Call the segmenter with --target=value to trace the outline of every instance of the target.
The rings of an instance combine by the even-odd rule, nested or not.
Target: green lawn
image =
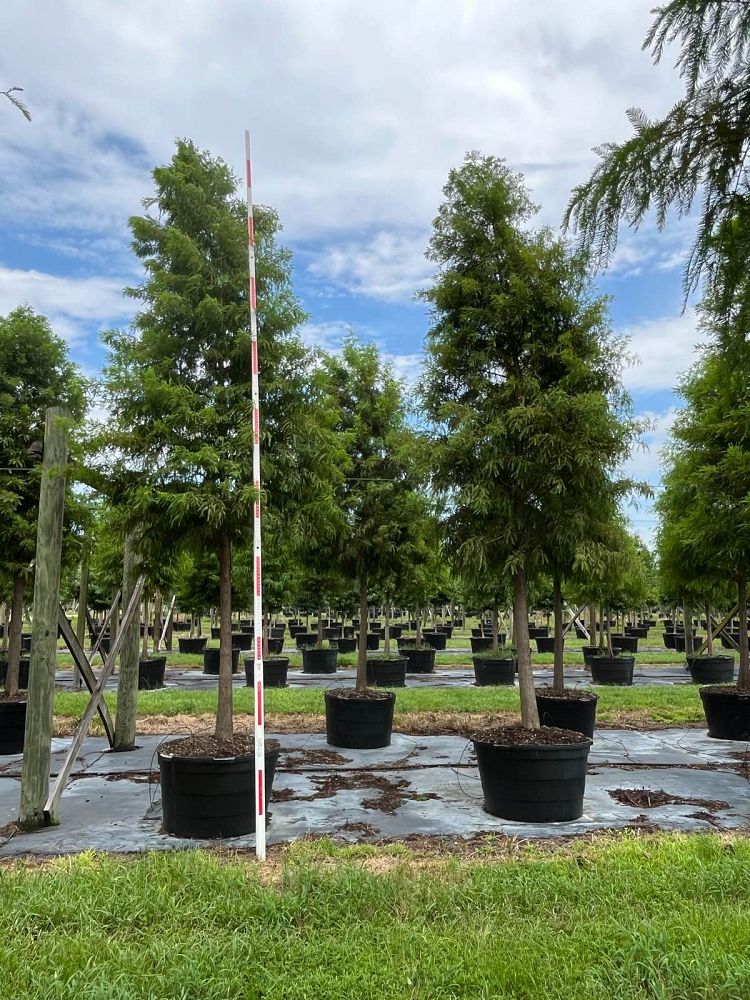
[[[405,847],[340,849],[326,842],[302,842],[274,858],[265,879],[254,861],[226,860],[200,852],[171,852],[127,859],[88,855],[51,862],[38,869],[21,866],[0,870],[0,959],[3,997],[14,1000],[308,1000],[377,1000],[381,998],[501,1000],[743,1000],[750,996],[750,842],[710,836],[643,838],[633,836],[573,845],[556,852],[512,846],[509,860],[483,859],[413,858]]]
[[[619,712],[642,713],[642,723],[683,725],[702,722],[704,718],[697,686],[669,686],[642,687],[599,687],[594,689],[599,695],[598,718],[601,723],[615,722]],[[466,688],[427,688],[398,690],[396,702],[396,726],[400,715],[419,712],[464,713],[503,711],[519,711],[519,693],[517,688]],[[213,713],[216,709],[217,691],[166,690],[138,693],[138,712],[141,716]],[[323,691],[319,689],[268,689],[266,693],[266,711],[270,714],[324,713]],[[87,700],[87,693],[56,692],[54,714],[61,717],[81,717]],[[235,689],[235,706],[239,711],[252,712],[252,690],[247,688]],[[105,699],[114,711],[115,697],[108,692]]]

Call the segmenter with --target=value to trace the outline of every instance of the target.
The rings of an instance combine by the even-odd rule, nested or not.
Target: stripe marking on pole
[[[261,512],[259,496],[261,487],[259,379],[256,270],[252,185],[251,148],[249,132],[245,131],[245,142],[247,191],[248,283],[251,342],[251,376],[253,447],[253,480],[256,492],[253,521],[254,617],[254,732],[256,809],[256,854],[262,861],[266,856],[265,800],[264,796],[265,780],[265,733],[263,651],[262,553]]]

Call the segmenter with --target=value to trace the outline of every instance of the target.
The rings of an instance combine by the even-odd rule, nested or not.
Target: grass
[[[613,723],[622,718],[622,713],[637,713],[640,722],[661,725],[683,725],[702,722],[704,718],[697,686],[593,687],[599,696],[597,718],[602,723]],[[410,713],[466,713],[519,711],[519,693],[517,688],[427,688],[398,690],[396,704],[396,726],[400,715]],[[194,691],[178,689],[166,689],[161,691],[140,692],[138,698],[138,716],[168,715],[196,715],[216,711],[217,690]],[[322,714],[324,710],[323,690],[310,689],[267,689],[266,694],[266,710],[269,715]],[[55,716],[79,719],[85,708],[88,694],[57,691],[55,697]],[[235,707],[239,712],[252,712],[252,690],[247,688],[239,688],[234,691]],[[115,707],[114,693],[107,693],[105,697],[111,709]]]
[[[256,863],[198,852],[170,852],[129,859],[86,855],[53,861],[40,868],[17,866],[0,871],[0,954],[4,997],[23,1000],[227,1000],[246,998],[338,1000],[391,997],[413,1000],[539,1000],[710,1000],[745,1000],[750,994],[750,843],[710,836],[642,838],[632,835],[616,840],[601,839],[553,853],[532,846],[515,849],[510,861],[415,857],[407,848],[337,848],[329,842],[301,842],[276,855],[264,875]]]

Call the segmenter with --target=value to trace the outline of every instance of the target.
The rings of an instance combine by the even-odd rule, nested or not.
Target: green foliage
[[[433,448],[435,486],[447,499],[446,527],[459,573],[472,583],[486,577],[485,589],[503,593],[502,577],[513,578],[518,627],[525,632],[527,583],[546,569],[557,582],[572,571],[578,547],[600,526],[615,518],[619,499],[635,485],[616,476],[641,427],[631,417],[630,402],[619,381],[622,349],[610,334],[605,300],[593,295],[585,255],[575,253],[548,229],[530,230],[527,223],[534,211],[519,175],[511,172],[504,161],[470,152],[460,170],[451,170],[427,255],[440,269],[433,286],[422,295],[433,309],[424,392],[425,409],[437,428]],[[522,687],[531,699],[530,666],[525,635],[518,633]]]
[[[428,336],[428,363],[424,397],[428,413],[437,426],[435,484],[452,498],[447,527],[464,567],[474,572],[496,565],[509,573],[520,564],[530,573],[557,558],[549,543],[553,537],[558,548],[567,535],[566,563],[572,562],[574,546],[588,532],[593,498],[613,496],[612,474],[628,451],[639,428],[629,417],[629,402],[619,383],[621,350],[609,333],[605,301],[592,295],[584,257],[574,254],[547,229],[531,233],[525,225],[533,211],[520,178],[496,158],[469,154],[462,168],[451,171],[428,255],[441,268],[435,283],[423,296],[433,306],[433,323]],[[618,484],[619,493],[632,484]]]
[[[702,309],[703,328],[714,337],[700,358],[683,380],[678,391],[686,402],[674,425],[664,491],[657,504],[661,515],[660,544],[662,571],[668,585],[690,596],[715,597],[728,579],[735,582],[740,603],[740,687],[750,688],[750,664],[748,655],[745,602],[750,568],[750,345],[743,325],[727,330],[723,317],[717,317],[710,299]]]
[[[3,91],[0,91],[0,95],[5,96],[10,102],[23,116],[27,121],[31,122],[31,114],[25,103],[17,95],[23,92],[23,88],[17,86],[13,86]]]
[[[665,227],[670,210],[686,216],[700,200],[698,231],[684,271],[685,296],[695,290],[704,274],[710,286],[715,284],[723,253],[727,251],[738,265],[750,256],[750,225],[731,230],[732,219],[749,217],[750,176],[746,162],[750,134],[750,7],[745,3],[722,0],[672,0],[655,10],[656,17],[644,43],[658,63],[666,47],[676,43],[681,49],[676,65],[685,84],[685,95],[661,119],[651,120],[640,108],[627,111],[634,135],[623,143],[606,143],[597,150],[600,160],[588,181],[575,188],[566,212],[566,223],[576,227],[582,246],[593,248],[598,263],[606,266],[616,247],[620,222],[636,228],[652,213],[659,228]],[[724,308],[747,292],[746,268],[740,266],[723,274]]]
[[[145,201],[146,214],[132,219],[133,248],[146,270],[143,284],[128,291],[142,306],[130,332],[111,332],[104,338],[109,350],[104,386],[111,419],[95,443],[100,449],[99,470],[114,501],[122,507],[144,553],[167,557],[187,544],[193,550],[211,549],[231,563],[231,545],[249,542],[257,493],[252,471],[251,339],[248,294],[246,207],[237,195],[237,182],[226,163],[180,140],[170,163],[153,171],[155,195]],[[294,294],[291,281],[291,254],[279,245],[280,221],[271,209],[258,207],[255,212],[261,411],[262,489],[268,539],[282,520],[285,533],[311,533],[329,507],[329,440],[316,371],[295,330],[306,317]],[[231,593],[223,593],[222,604],[231,608]]]
[[[66,343],[54,334],[47,319],[22,305],[0,319],[0,564],[8,576],[27,571],[35,553],[39,492],[46,409],[58,405],[67,407],[74,422],[82,418],[85,405],[85,384],[76,366],[68,360]],[[69,525],[76,515],[69,493],[67,518]]]
[[[367,601],[367,589],[370,584],[379,586],[384,593],[397,594],[402,573],[409,573],[411,564],[422,560],[426,552],[425,533],[430,528],[429,505],[419,486],[419,446],[417,436],[408,423],[402,383],[394,375],[391,367],[383,362],[374,344],[360,344],[353,338],[347,338],[339,354],[323,356],[327,392],[336,419],[335,430],[346,460],[342,467],[343,478],[337,485],[335,500],[339,515],[335,522],[335,534],[330,543],[330,559],[348,578],[359,581],[360,604]],[[357,686],[365,687],[365,652],[363,643],[358,660]]]

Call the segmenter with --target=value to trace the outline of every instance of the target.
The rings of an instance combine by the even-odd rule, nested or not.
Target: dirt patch
[[[14,822],[11,822],[0,827],[0,842],[5,843],[21,831],[18,825]]]
[[[284,769],[297,769],[305,767],[313,767],[319,765],[344,765],[352,763],[352,759],[344,756],[336,752],[323,749],[305,749],[298,751],[290,751],[284,762]]]
[[[411,790],[411,783],[404,779],[391,780],[380,774],[362,770],[334,772],[330,774],[314,775],[310,778],[316,790],[308,796],[292,796],[298,801],[311,801],[332,797],[340,791],[357,790],[372,790],[377,794],[361,799],[362,808],[394,814],[405,800],[420,801],[440,798],[433,793],[421,793]]]
[[[648,789],[644,787],[639,789],[628,789],[622,788],[609,791],[609,795],[621,804],[636,808],[644,808],[649,809],[667,805],[695,805],[712,812],[723,809],[731,809],[729,803],[718,800],[709,800],[685,796],[676,796],[661,790]]]
[[[289,788],[279,789],[273,788],[271,794],[271,802],[282,802],[296,800],[299,798],[296,794],[293,789]]]
[[[161,746],[159,750],[166,755],[183,758],[220,759],[247,756],[254,756],[255,750],[253,737],[236,732],[232,738],[224,740],[220,740],[209,734],[194,735],[181,739],[175,740]],[[266,740],[266,752],[279,749],[279,743],[274,740]]]
[[[471,738],[495,746],[547,746],[579,744],[591,744],[590,739],[583,734],[559,728],[545,726],[539,729],[531,729],[517,725],[512,726],[494,727],[472,733]]]
[[[147,773],[141,772],[114,772],[106,775],[106,780],[110,782],[121,781],[129,781],[133,783],[145,783],[155,785],[160,783],[160,775],[158,771],[152,771]],[[84,772],[81,776],[86,776]]]
[[[719,829],[722,829],[719,819],[713,814],[707,811],[702,811],[700,810],[687,815],[691,818],[705,821],[709,823],[713,826]]]
[[[375,836],[378,832],[376,827],[371,824],[362,821],[358,822],[347,821],[340,827],[338,832],[345,833],[357,833],[366,836]]]
[[[394,720],[394,732],[415,736],[446,735],[462,735],[469,731],[476,731],[490,727],[518,724],[518,713],[504,712],[491,713],[409,712],[397,714]],[[190,735],[196,733],[211,733],[215,724],[215,715],[211,713],[140,716],[137,721],[138,735]],[[629,729],[646,732],[674,728],[705,729],[705,720],[692,722],[656,721],[647,710],[608,711],[605,720],[597,720],[597,729]],[[325,732],[325,718],[323,714],[309,713],[281,714],[267,713],[266,728],[274,733],[299,735]],[[54,718],[53,735],[58,737],[71,736],[75,733],[76,722],[75,718],[58,716]],[[235,721],[238,729],[250,732],[251,720],[248,716],[238,715]],[[103,735],[103,729],[97,717],[90,730],[91,735]]]

